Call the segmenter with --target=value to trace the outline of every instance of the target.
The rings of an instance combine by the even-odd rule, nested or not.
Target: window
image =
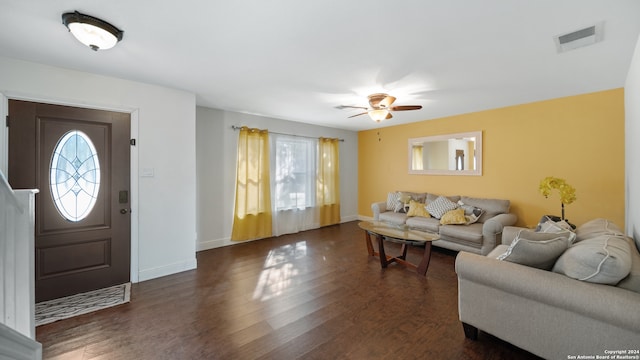
[[[315,194],[317,140],[274,134],[272,137],[275,151],[274,188],[275,188],[274,199],[276,211],[295,209],[303,209],[315,206]]]
[[[63,135],[54,149],[49,171],[51,194],[57,209],[64,218],[73,222],[77,222],[88,216],[96,202],[100,185],[100,168],[96,150],[88,136],[81,131],[73,130]]]

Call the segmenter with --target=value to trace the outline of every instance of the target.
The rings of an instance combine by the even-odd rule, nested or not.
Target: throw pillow
[[[429,203],[434,201],[439,197],[444,195],[435,194],[431,193],[427,193],[426,200],[425,198],[425,203]],[[453,195],[451,196],[446,196],[448,199],[455,203],[460,200],[461,197],[457,195]]]
[[[402,193],[409,196],[411,201],[412,200],[422,203],[425,203],[426,198],[427,194],[425,193],[420,193],[403,191]]]
[[[403,203],[409,203],[410,200],[412,200],[412,198],[410,194],[402,192],[400,192],[400,194],[399,201]]]
[[[543,233],[568,233],[568,237],[569,245],[573,244],[576,238],[576,234],[573,231],[573,229],[565,220],[555,221],[547,218],[547,220],[543,221],[544,217],[540,220],[543,222],[539,223],[535,231]]]
[[[572,232],[574,228],[565,220],[563,220],[559,217],[548,215],[543,215],[538,224],[535,231],[548,232],[556,232],[568,230]]]
[[[454,225],[465,224],[467,220],[466,219],[464,214],[464,210],[461,208],[457,208],[459,209],[451,210],[444,214],[440,220],[440,224],[445,225]]]
[[[464,208],[464,215],[466,219],[466,220],[465,224],[468,225],[477,222],[481,216],[484,212],[481,208],[466,204],[460,200],[459,199],[458,204],[463,210]]]
[[[439,196],[435,201],[429,203],[426,207],[427,210],[434,218],[439,219],[446,213],[451,210],[458,208],[457,204],[443,196]]]
[[[418,217],[422,217],[429,218],[430,216],[429,212],[425,209],[425,204],[412,200],[411,200],[409,204],[409,209],[407,213],[407,216],[412,217],[416,216]]]
[[[484,212],[481,216],[478,222],[484,223],[489,219],[499,214],[505,213],[509,213],[510,209],[510,201],[508,200],[497,199],[481,198],[477,198],[462,196],[459,200],[463,201],[465,204],[474,206],[480,208],[484,210]]]
[[[637,248],[633,239],[625,236],[626,239],[629,244],[631,260],[631,268],[628,276],[619,282],[616,286],[622,288],[640,293],[640,253]]]
[[[615,224],[606,219],[602,218],[598,218],[589,221],[580,226],[576,230],[577,237],[576,241],[581,241],[590,238],[596,237],[600,235],[605,235],[624,236],[624,234],[620,228]]]
[[[579,280],[595,283],[615,285],[629,274],[631,267],[631,256],[629,244],[625,238],[620,236],[605,235],[601,235],[596,237],[577,242],[567,249],[558,259],[553,269],[554,272],[560,273],[572,278]]]
[[[396,212],[405,212],[408,207],[409,201],[411,200],[411,196],[409,194],[401,192],[398,192],[398,198],[395,204],[393,211]]]
[[[545,270],[551,270],[557,260],[567,248],[569,244],[568,242],[569,232],[563,233],[542,233],[529,230],[523,229],[517,235],[505,253],[497,257],[497,259],[516,263]]]
[[[400,192],[389,192],[388,195],[387,199],[386,206],[387,211],[394,211],[396,204],[397,203],[400,196]]]

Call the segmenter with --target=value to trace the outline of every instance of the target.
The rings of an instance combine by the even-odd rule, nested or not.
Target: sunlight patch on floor
[[[293,285],[293,279],[301,272],[295,267],[294,260],[307,256],[307,245],[305,241],[294,243],[270,251],[265,261],[264,268],[261,274],[253,294],[253,299],[264,301],[276,297],[280,295]]]

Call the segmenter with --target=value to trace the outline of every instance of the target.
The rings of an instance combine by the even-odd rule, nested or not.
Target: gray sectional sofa
[[[550,264],[550,270],[501,259],[511,248],[513,252],[512,240],[523,237],[523,228],[505,227],[502,238],[503,244],[486,256],[462,252],[457,255],[456,264],[459,292],[459,317],[468,338],[476,339],[479,329],[546,359],[599,358],[613,358],[617,355],[632,356],[627,358],[640,358],[640,241],[626,237],[617,226],[605,219],[596,219],[577,227],[574,237]],[[539,258],[543,253],[539,248],[549,248],[555,240],[548,239],[543,241],[531,241],[530,255]],[[532,261],[530,257],[520,257],[518,261]]]
[[[465,251],[478,254],[485,255],[492,251],[500,242],[503,227],[515,224],[518,216],[510,212],[510,200],[476,198],[464,196],[447,196],[446,198],[452,202],[457,204],[461,203],[469,207],[474,207],[481,210],[480,217],[472,224],[441,224],[440,218],[416,216],[407,216],[406,205],[401,210],[399,206],[394,206],[390,198],[393,193],[389,193],[387,201],[372,203],[372,208],[374,220],[407,225],[417,229],[422,229],[440,234],[440,239],[431,243],[435,246],[457,251]],[[423,203],[427,206],[437,201],[440,196],[435,194],[410,192],[397,192],[405,194],[415,201]]]

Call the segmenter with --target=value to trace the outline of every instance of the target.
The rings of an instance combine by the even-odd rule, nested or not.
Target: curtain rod
[[[296,137],[301,137],[305,138],[318,139],[318,137],[316,137],[301,135],[290,134],[272,131],[267,131],[270,133],[281,135],[284,135]],[[242,127],[234,125],[233,125],[230,127],[234,130],[238,130],[242,128]],[[341,138],[337,139],[341,142],[344,142],[345,140]]]

